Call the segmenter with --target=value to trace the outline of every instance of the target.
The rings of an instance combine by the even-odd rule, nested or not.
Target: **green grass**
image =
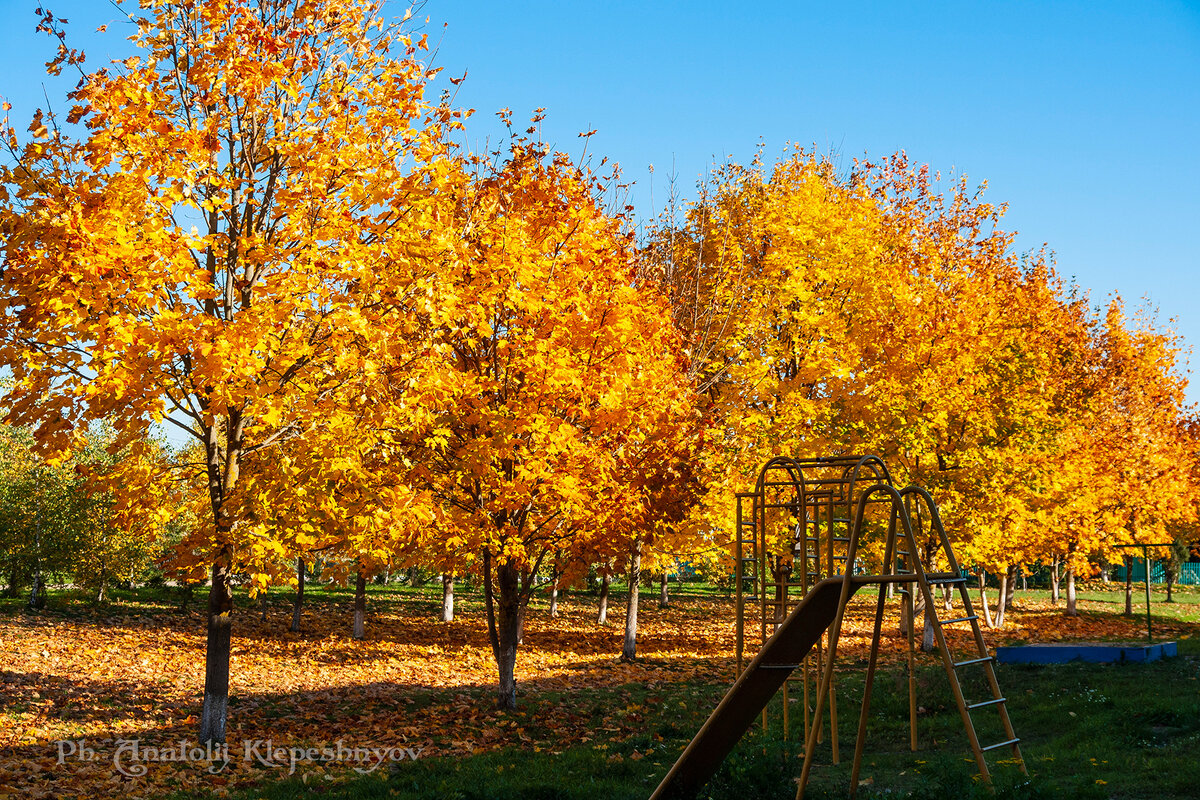
[[[97,609],[115,609],[127,617],[178,611],[186,593],[182,587],[149,582],[132,589],[109,587],[105,603],[96,604],[93,592],[79,588],[51,586],[46,594],[46,611],[63,616],[93,616]],[[402,606],[406,611],[436,613],[441,603],[441,580],[435,576],[415,586],[394,580],[386,584],[367,583],[366,589],[367,603],[386,608]],[[354,601],[353,587],[311,579],[305,584],[304,608],[316,610]],[[669,586],[669,596],[673,598],[728,598],[731,593],[709,583],[694,581],[682,583],[672,581]],[[460,580],[456,584],[456,608],[468,611],[483,608],[483,593],[476,584]],[[28,587],[12,598],[0,591],[0,615],[13,616],[27,612]],[[296,591],[289,587],[272,587],[267,592],[269,605],[274,609],[292,605]],[[610,614],[624,607],[627,584],[615,580],[610,586]],[[195,586],[187,608],[191,612],[203,611],[207,602],[207,586]],[[234,592],[235,605],[250,612],[258,609],[258,599],[251,600],[240,585]],[[563,589],[563,595],[597,597],[597,591],[580,588]],[[549,588],[543,586],[537,592],[532,603],[544,605],[548,602]],[[659,589],[656,582],[653,587],[642,586],[642,598],[657,599]]]
[[[1194,799],[1200,782],[1200,640],[1200,636],[1180,639],[1180,657],[1152,664],[1002,665],[997,669],[1030,774],[1026,777],[1000,753],[991,754],[997,798]],[[463,758],[425,758],[359,777],[344,769],[333,782],[319,776],[285,778],[278,770],[264,770],[264,783],[252,790],[232,792],[236,800],[308,797],[345,798],[647,798],[728,686],[708,683],[671,683],[654,686],[631,685],[570,693],[541,692],[524,697],[512,720],[544,742],[564,707],[584,717],[596,732],[593,742],[556,751],[538,750],[514,740],[504,748]],[[907,685],[899,670],[881,670],[875,685],[858,797],[957,798],[992,797],[978,780],[962,726],[940,666],[927,658],[918,675],[920,751],[908,749]],[[797,742],[781,740],[781,698],[774,699],[768,734],[752,729],[701,794],[709,800],[793,797],[802,759]],[[846,797],[863,679],[863,665],[847,661],[838,672],[841,762],[834,767],[828,741],[818,748],[808,797]],[[368,586],[369,602],[409,613],[432,613],[441,598],[437,584]],[[129,616],[177,613],[179,589],[146,586],[133,593],[115,590],[107,613]],[[1200,623],[1200,588],[1180,587],[1172,605],[1156,587],[1152,609],[1156,622]],[[1079,595],[1082,611],[1119,614],[1124,608],[1123,584],[1082,586]],[[305,601],[313,609],[347,605],[353,593],[344,587],[310,586]],[[67,614],[95,613],[85,596],[62,591],[51,594],[51,607]],[[634,707],[644,716],[632,738],[612,739],[605,726]],[[989,743],[1003,739],[993,711],[976,711],[981,741]],[[964,691],[970,701],[989,697],[978,674],[971,679],[964,668]],[[482,609],[478,592],[459,591],[460,609],[473,615]],[[268,596],[272,607],[290,606],[291,592],[276,589]],[[1047,599],[1047,590],[1019,592],[1016,601]],[[1144,589],[1134,589],[1134,614],[1143,612]],[[485,703],[490,686],[463,690]],[[203,591],[197,590],[191,613],[203,608]],[[207,793],[174,795],[179,800],[211,796]],[[252,613],[255,604],[242,596],[238,603]],[[9,610],[25,613],[18,598]],[[700,595],[712,592],[711,587],[695,587]]]
[[[1163,798],[1193,798],[1200,783],[1200,765],[1192,756],[1200,742],[1200,676],[1194,648],[1186,648],[1194,654],[1151,664],[1102,665],[1077,663],[1056,665],[1001,665],[998,675],[1030,774],[1028,780],[1011,764],[999,763],[995,776],[1000,797]],[[862,777],[874,780],[865,796],[954,797],[980,795],[961,724],[941,671],[927,667],[921,674],[921,696],[932,711],[919,717],[922,751],[913,754],[907,748],[905,695],[898,673],[879,681],[872,717]],[[812,797],[844,795],[849,775],[848,766],[830,767],[827,748],[814,777]],[[996,713],[980,708],[974,714],[982,743],[1003,741]],[[963,680],[967,699],[989,697],[982,679]],[[859,676],[845,680],[847,693],[856,694]],[[993,754],[990,764],[1006,759],[1007,749]],[[854,699],[846,696],[846,708],[858,711]]]
[[[994,796],[979,782],[959,717],[940,667],[928,662],[918,672],[920,750],[908,748],[907,683],[899,670],[883,670],[876,679],[859,790],[860,798],[1082,798],[1194,798],[1200,785],[1200,761],[1193,757],[1200,744],[1200,648],[1188,646],[1180,657],[1151,664],[1000,665],[998,673],[1030,773],[1025,777],[1003,750],[989,755],[996,791]],[[510,798],[647,798],[709,711],[725,687],[683,684],[650,690],[636,686],[580,694],[574,702],[598,709],[597,741],[553,753],[512,747],[464,758],[406,761],[365,776],[334,781],[289,779],[232,795],[239,800],[319,796],[333,799],[400,798],[407,800]],[[780,698],[773,700],[771,731],[751,730],[700,795],[708,800],[793,797],[803,755],[798,743],[781,741]],[[833,766],[828,739],[818,747],[808,798],[846,797],[863,681],[862,671],[849,665],[839,678],[841,764]],[[618,699],[648,707],[643,733],[624,741],[603,741],[603,711]],[[536,698],[520,713],[523,724],[553,725],[553,711],[565,698]],[[982,742],[1000,741],[1000,727],[994,710],[978,709],[975,718]],[[988,696],[980,674],[973,679],[964,675],[964,694],[976,699]]]
[[[588,800],[599,798],[618,800],[645,800],[654,788],[652,768],[635,761],[610,762],[605,754],[595,750],[575,749],[560,754],[534,753],[515,749],[492,752],[457,761],[434,759],[404,764],[398,769],[381,768],[375,773],[350,781],[331,783],[316,781],[309,783],[295,778],[270,784],[253,791],[232,795],[247,800],[284,800],[304,796],[317,796],[338,800],[416,800],[421,797],[442,800]],[[179,800],[211,797],[209,793],[176,795]]]
[[[1167,603],[1165,586],[1161,584],[1151,584],[1151,612],[1153,620],[1174,621],[1200,623],[1200,586],[1176,586],[1173,590],[1173,602]],[[1125,606],[1125,584],[1114,582],[1107,584],[1095,581],[1077,590],[1077,598],[1081,609],[1093,610],[1109,613],[1123,613]],[[1134,583],[1132,589],[1132,603],[1134,615],[1145,615],[1146,605],[1145,583]],[[1050,593],[1048,589],[1031,589],[1017,594],[1017,603],[1023,598],[1049,601]],[[1065,606],[1065,589],[1060,605]]]

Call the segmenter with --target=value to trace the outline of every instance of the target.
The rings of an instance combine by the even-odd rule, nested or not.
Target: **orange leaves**
[[[492,680],[492,658],[477,595],[453,624],[436,623],[428,609],[432,594],[416,595],[373,591],[368,639],[354,643],[347,634],[351,608],[346,596],[321,599],[305,612],[303,635],[285,633],[290,608],[274,600],[266,625],[248,608],[236,623],[253,637],[233,647],[231,750],[240,750],[242,740],[272,739],[279,745],[323,745],[342,739],[349,745],[426,747],[422,757],[455,756],[512,746],[561,750],[590,740],[620,740],[642,733],[660,718],[653,693],[687,684],[715,703],[734,673],[733,603],[721,598],[677,598],[668,610],[647,603],[641,615],[640,661],[627,665],[615,661],[621,631],[595,625],[591,598],[564,597],[559,619],[549,619],[539,598],[527,617],[524,652],[516,675],[535,714],[498,713],[478,689]],[[152,762],[145,776],[115,784],[110,748],[104,761],[54,763],[55,741],[85,738],[97,746],[106,738],[138,738],[144,746],[175,746],[182,737],[194,742],[194,698],[203,685],[202,642],[194,635],[195,619],[168,608],[115,605],[100,613],[23,615],[0,619],[0,669],[7,699],[0,736],[0,773],[16,796],[58,795],[110,796],[115,785],[129,798],[161,796],[182,786],[212,789],[206,763]],[[1141,620],[1097,613],[1083,600],[1084,616],[1065,619],[1057,609],[1019,595],[1004,632],[984,631],[990,647],[1017,639],[1041,642],[1139,637]],[[851,603],[841,645],[846,664],[866,656],[873,620],[874,598],[863,592]],[[236,787],[260,786],[282,776],[275,770],[254,769],[235,752],[231,764],[219,774]],[[888,616],[881,655],[888,663],[903,663],[907,646]],[[309,766],[312,780],[351,775],[344,765]],[[949,631],[953,648],[972,647],[969,630]],[[645,686],[652,694],[625,699],[622,686]],[[937,654],[919,654],[933,666]],[[309,587],[319,599],[324,589]]]
[[[629,288],[627,240],[597,206],[598,185],[589,174],[557,159],[547,159],[542,145],[516,139],[505,161],[494,168],[480,160],[472,164],[477,174],[456,174],[444,163],[439,169],[456,195],[453,216],[444,219],[458,228],[457,241],[448,242],[454,249],[430,302],[436,359],[421,365],[405,397],[433,412],[419,434],[425,452],[416,456],[417,474],[442,501],[459,509],[451,518],[468,550],[486,546],[524,564],[532,564],[550,542],[606,513],[603,493],[616,476],[609,438],[640,423],[639,404],[656,401],[640,393],[666,385],[674,365],[663,361],[669,339],[651,299]]]
[[[862,163],[845,179],[829,163],[799,149],[773,165],[724,165],[692,207],[668,210],[643,251],[640,278],[662,288],[682,337],[692,386],[707,397],[710,418],[726,435],[707,441],[705,467],[713,507],[704,510],[707,524],[724,527],[732,514],[728,498],[746,485],[750,472],[772,454],[811,455],[834,452],[878,452],[887,457],[900,482],[915,481],[932,489],[969,559],[991,564],[1026,562],[1069,550],[1082,560],[1102,549],[1105,529],[1127,525],[1133,505],[1141,505],[1143,517],[1186,516],[1195,491],[1180,479],[1193,460],[1177,435],[1182,415],[1174,335],[1155,332],[1145,319],[1126,333],[1119,312],[1095,319],[1083,298],[1059,280],[1045,252],[1019,257],[1008,250],[1013,237],[999,228],[1003,208],[983,202],[960,175],[939,192],[936,177],[899,154],[876,164]]]

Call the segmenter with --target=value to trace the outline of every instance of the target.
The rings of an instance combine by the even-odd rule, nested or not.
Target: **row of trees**
[[[692,385],[710,401],[706,412],[724,436],[704,453],[707,486],[726,489],[708,492],[699,513],[715,529],[731,518],[732,486],[746,486],[768,455],[870,452],[883,456],[900,482],[916,482],[932,490],[954,535],[960,560],[1005,576],[1019,564],[1062,563],[1069,583],[1099,560],[1122,560],[1121,544],[1194,539],[1198,443],[1192,409],[1185,407],[1181,341],[1143,309],[1131,314],[1119,297],[1093,307],[1087,294],[1059,279],[1046,252],[1015,255],[1011,235],[1000,228],[1002,209],[987,203],[960,178],[939,192],[937,177],[898,154],[879,163],[856,162],[848,175],[839,175],[828,161],[798,149],[773,164],[729,165],[717,172],[685,214],[665,214],[649,237],[642,263],[670,298],[673,320],[685,339]]]
[[[726,165],[686,209],[671,209],[638,241],[627,218],[602,202],[615,183],[549,148],[502,113],[510,136],[493,152],[473,154],[454,144],[467,114],[426,96],[437,75],[422,62],[426,42],[385,21],[377,0],[182,0],[144,3],[131,19],[139,55],[89,74],[50,13],[40,27],[63,43],[50,69],[80,69],[67,120],[39,111],[26,138],[5,130],[12,161],[0,171],[0,358],[14,379],[3,400],[9,421],[30,426],[51,458],[82,449],[95,422],[111,427],[110,454],[124,453],[95,485],[113,496],[114,520],[143,529],[155,508],[181,508],[197,521],[175,549],[175,566],[190,578],[210,578],[203,740],[225,737],[234,572],[253,574],[255,588],[295,579],[295,560],[328,555],[360,584],[379,569],[414,564],[482,578],[502,705],[513,708],[521,618],[538,576],[598,565],[602,575],[629,569],[633,592],[644,561],[719,550],[728,540],[730,497],[771,454],[876,451],[939,496],[969,558],[994,569],[1059,554],[1075,571],[1103,547],[1190,522],[1195,444],[1182,410],[1177,341],[1113,304],[1100,313],[1058,280],[1044,255],[1016,258],[995,209],[956,182],[947,192],[900,156],[842,173],[807,151],[789,152],[776,164]],[[191,443],[169,466],[146,441],[158,423],[183,431]]]
[[[426,560],[448,574],[472,568],[482,573],[503,706],[515,706],[514,668],[521,616],[539,570],[567,563],[584,551],[603,561],[665,540],[696,490],[686,465],[698,417],[680,366],[679,344],[660,297],[634,281],[635,244],[620,218],[603,211],[604,181],[516,129],[497,152],[472,155],[452,145],[463,114],[424,96],[432,74],[419,59],[426,44],[383,20],[381,2],[150,2],[131,18],[140,55],[82,77],[66,126],[53,113],[39,113],[24,144],[11,127],[5,135],[13,160],[0,175],[2,357],[14,380],[5,400],[10,421],[30,425],[51,457],[81,448],[90,424],[102,420],[115,432],[111,449],[133,448],[112,470],[109,485],[132,505],[168,493],[200,521],[177,547],[177,568],[209,573],[208,658],[201,739],[225,736],[233,572],[251,572],[258,587],[289,575],[293,558],[335,551],[359,583],[384,564]],[[173,425],[192,439],[172,470],[160,469],[143,443],[155,424]],[[81,56],[66,45],[61,21],[46,13],[40,28],[65,42],[50,69],[80,68]]]
[[[28,587],[30,606],[39,607],[45,604],[45,585],[51,577],[69,580],[93,593],[96,600],[103,602],[109,587],[139,579],[161,558],[163,543],[172,537],[170,513],[151,498],[142,498],[149,508],[123,518],[120,499],[104,487],[106,474],[123,455],[109,456],[104,449],[106,435],[100,430],[72,458],[50,464],[38,456],[29,430],[0,425],[0,575],[11,598]]]

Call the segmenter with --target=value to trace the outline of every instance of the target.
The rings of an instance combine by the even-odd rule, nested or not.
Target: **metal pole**
[[[1148,556],[1148,546],[1143,546],[1144,563],[1146,568],[1146,580],[1145,584],[1147,631],[1148,645],[1152,645],[1151,598],[1150,587],[1150,583],[1152,572],[1152,567],[1151,562]]]
[[[737,675],[739,678],[742,672],[744,643],[744,607],[743,584],[744,577],[743,556],[743,527],[742,496],[737,496],[736,501],[735,534],[736,547],[735,577],[736,637],[736,653]]]
[[[1148,645],[1153,643],[1152,634],[1151,599],[1150,584],[1152,569],[1152,564],[1147,551],[1151,547],[1170,547],[1173,543],[1142,543],[1140,544],[1114,545],[1116,549],[1136,548],[1140,547],[1143,552],[1143,560],[1145,567],[1145,584],[1147,632]],[[1129,563],[1127,580],[1132,580],[1133,562]]]

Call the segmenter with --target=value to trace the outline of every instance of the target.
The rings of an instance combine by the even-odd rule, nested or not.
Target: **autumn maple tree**
[[[797,149],[775,163],[727,164],[717,169],[679,220],[669,212],[653,227],[643,248],[644,276],[666,296],[689,358],[688,375],[708,414],[710,432],[697,463],[709,488],[699,518],[714,530],[728,529],[733,494],[753,484],[757,468],[771,456],[865,451],[883,456],[897,482],[920,482],[937,496],[961,560],[1004,576],[1022,565],[1055,558],[1069,564],[1068,578],[1115,542],[1141,540],[1130,528],[1140,519],[1145,529],[1185,517],[1195,491],[1186,475],[1189,455],[1179,435],[1185,420],[1174,338],[1141,321],[1127,331],[1118,308],[1096,318],[1084,293],[1060,280],[1046,252],[1013,253],[1013,235],[1001,229],[1004,208],[984,201],[962,176],[948,182],[899,154],[839,174],[827,160]],[[775,569],[787,570],[789,546],[779,541]]]
[[[232,600],[230,576],[242,553],[240,476],[252,463],[321,419],[345,413],[347,376],[371,373],[367,354],[408,346],[414,293],[424,277],[422,199],[437,190],[427,170],[444,152],[443,133],[458,123],[455,114],[422,98],[429,72],[418,56],[425,45],[383,18],[383,4],[374,0],[145,0],[128,15],[136,55],[83,75],[65,117],[39,110],[24,139],[10,126],[3,134],[13,160],[0,171],[0,317],[0,360],[12,367],[14,385],[4,398],[10,420],[31,425],[47,450],[67,450],[90,420],[105,419],[123,447],[158,422],[175,427],[195,440],[208,506],[195,555],[211,569],[202,741],[225,738]],[[39,27],[64,42],[50,70],[81,69],[82,55],[67,46],[61,20],[46,12]]]
[[[681,374],[679,348],[658,297],[638,289],[633,280],[632,243],[619,218],[607,213],[601,203],[603,184],[594,173],[527,135],[512,134],[508,144],[493,154],[465,158],[453,198],[452,218],[457,234],[443,257],[442,281],[434,291],[432,353],[410,383],[391,381],[397,393],[388,413],[417,407],[420,419],[405,411],[396,427],[398,441],[409,437],[413,485],[436,497],[437,537],[428,545],[435,558],[473,552],[482,575],[490,639],[499,674],[499,705],[512,709],[516,703],[515,665],[523,615],[539,574],[551,570],[556,553],[567,553],[581,540],[609,535],[604,520],[625,503],[633,475],[619,463],[624,446],[660,436],[689,411],[671,388],[673,376]]]
[[[323,558],[329,575],[357,584],[356,637],[362,637],[365,580],[394,566],[429,566],[443,575],[443,619],[451,619],[454,575],[480,574],[502,708],[515,708],[517,655],[526,607],[543,577],[557,583],[591,565],[630,576],[623,657],[635,659],[639,573],[728,541],[733,499],[771,456],[872,452],[884,457],[898,483],[919,482],[934,491],[962,562],[1006,577],[1021,565],[1050,559],[1066,565],[1069,585],[1093,560],[1195,523],[1195,426],[1184,403],[1178,337],[1113,301],[1101,312],[1057,274],[1047,252],[1016,254],[1000,206],[989,203],[960,176],[948,182],[899,154],[844,170],[804,149],[719,168],[680,215],[666,213],[638,244],[626,218],[601,202],[612,182],[539,141],[536,125],[514,134],[492,152],[471,153],[450,143],[464,115],[424,95],[436,71],[424,64],[425,41],[384,16],[384,0],[141,0],[128,16],[136,55],[89,73],[53,13],[42,12],[40,28],[60,44],[49,70],[81,73],[61,112],[39,110],[24,133],[6,122],[2,133],[10,158],[0,169],[0,362],[12,371],[0,394],[7,421],[32,432],[46,458],[86,452],[95,423],[108,425],[107,466],[83,469],[121,537],[90,561],[103,576],[123,544],[151,538],[173,504],[195,523],[176,542],[178,574],[210,579],[202,740],[225,739],[234,572],[248,574],[253,592],[302,578],[305,559]],[[4,475],[27,486],[35,457],[19,448],[0,450]],[[160,424],[189,437],[172,465],[148,442]],[[783,575],[793,552],[784,530],[771,566]],[[5,567],[24,570],[25,549],[5,545]]]

